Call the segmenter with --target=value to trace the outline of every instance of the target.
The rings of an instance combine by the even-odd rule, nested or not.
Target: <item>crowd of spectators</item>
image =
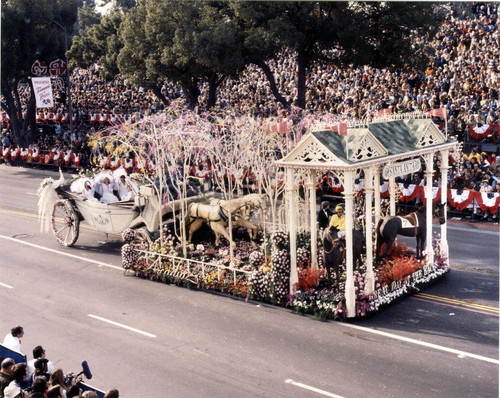
[[[307,109],[318,114],[328,113],[337,115],[344,120],[356,120],[363,119],[384,110],[385,114],[398,114],[415,111],[426,111],[445,108],[447,122],[441,125],[447,129],[446,133],[464,143],[464,157],[461,163],[454,164],[450,174],[450,185],[457,189],[489,190],[497,192],[498,169],[495,158],[499,147],[489,145],[487,151],[481,149],[483,142],[472,142],[468,134],[470,126],[499,125],[500,59],[500,31],[498,27],[498,7],[496,3],[470,3],[467,7],[456,5],[451,7],[431,44],[436,54],[425,71],[378,69],[367,66],[341,68],[333,63],[314,64],[307,74]],[[165,109],[164,105],[151,91],[136,87],[119,75],[109,83],[99,76],[99,66],[94,66],[86,70],[77,68],[72,71],[72,95],[75,132],[68,132],[68,120],[40,115],[41,131],[36,147],[42,151],[49,151],[49,155],[36,161],[40,164],[76,164],[69,161],[72,153],[78,153],[78,166],[87,167],[90,155],[86,143],[90,134],[104,125],[134,122]],[[218,90],[218,109],[264,117],[283,114],[281,106],[275,101],[264,73],[256,65],[250,65],[236,78],[225,80]],[[292,104],[296,99],[296,63],[292,54],[284,54],[269,62],[279,89]],[[180,87],[165,81],[161,91],[170,102],[183,97]],[[201,86],[200,104],[206,103],[209,87]],[[68,112],[63,104],[57,109],[50,110],[52,115],[64,115]],[[478,145],[477,160],[475,155],[470,159],[471,148]],[[425,39],[416,37],[416,41]]]
[[[81,381],[80,376],[73,373],[66,373],[60,368],[55,368],[53,363],[46,358],[46,353],[42,346],[36,346],[33,350],[33,359],[27,362],[17,362],[10,357],[4,358],[0,358],[0,398],[70,398],[74,397],[91,398],[97,398],[96,392],[91,389],[83,392],[78,383]],[[14,326],[11,330],[5,337],[2,345],[6,348],[20,354],[24,355],[21,339],[24,335],[24,330],[22,326]],[[117,389],[112,389],[104,394],[104,398],[119,398],[119,393]]]

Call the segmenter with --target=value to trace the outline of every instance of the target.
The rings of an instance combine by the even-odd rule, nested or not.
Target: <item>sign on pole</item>
[[[32,82],[36,100],[36,106],[39,108],[52,108],[54,105],[53,95],[50,77],[32,77]]]

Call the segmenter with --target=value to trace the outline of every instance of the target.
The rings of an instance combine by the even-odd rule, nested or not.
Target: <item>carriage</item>
[[[56,239],[61,245],[70,247],[75,244],[79,236],[80,222],[85,220],[89,225],[106,234],[115,234],[120,233],[129,228],[136,230],[136,236],[149,241],[151,236],[158,231],[162,222],[173,218],[181,211],[182,207],[196,202],[208,200],[205,194],[192,197],[170,201],[161,205],[155,189],[151,186],[141,185],[138,193],[133,199],[111,203],[103,203],[87,200],[79,193],[71,192],[69,185],[63,185],[62,173],[59,181],[48,181],[42,184],[39,194],[38,212],[42,223],[42,227],[47,231],[51,229]]]

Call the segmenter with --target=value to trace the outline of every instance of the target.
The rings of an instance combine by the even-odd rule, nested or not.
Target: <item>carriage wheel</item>
[[[51,224],[53,233],[56,239],[61,245],[69,247],[73,245],[77,241],[79,234],[79,219],[75,210],[68,200],[58,200],[54,203]]]
[[[135,241],[145,249],[145,250],[149,250],[150,247],[152,243],[151,235],[150,234],[146,228],[139,228],[136,232],[136,236]]]

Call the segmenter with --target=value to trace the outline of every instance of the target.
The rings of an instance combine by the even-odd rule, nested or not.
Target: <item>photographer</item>
[[[77,381],[73,374],[74,373],[70,373],[65,376],[62,369],[58,368],[53,371],[50,376],[49,383],[49,392],[52,387],[58,386],[61,387],[62,393],[65,398],[65,392],[70,386],[75,385]]]

